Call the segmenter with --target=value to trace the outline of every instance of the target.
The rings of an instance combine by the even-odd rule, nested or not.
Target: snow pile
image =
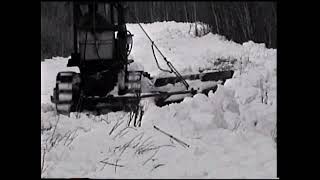
[[[195,37],[189,33],[191,23],[177,23],[172,21],[170,22],[162,23],[142,24],[143,27],[158,47],[167,58],[177,69],[182,74],[197,73],[201,70],[209,68],[213,69],[217,69],[215,62],[220,60],[217,58],[238,59],[245,55],[244,47],[231,41],[226,41],[223,36],[210,33],[202,37]],[[154,76],[159,75],[163,76],[162,72],[158,70],[152,53],[151,44],[141,29],[137,24],[128,24],[128,29],[134,36],[134,46],[129,57],[142,64],[149,73]],[[159,62],[160,66],[166,69],[167,67],[160,54],[156,51],[156,55]]]
[[[235,91],[235,98],[240,105],[240,117],[243,122],[246,122],[246,127],[252,127],[266,135],[270,135],[275,138],[274,132],[276,128],[276,87],[277,83],[276,78],[276,50],[272,49],[266,49],[263,44],[256,44],[251,41],[243,44],[246,52],[245,58],[244,58],[237,64],[239,65],[233,79],[227,80],[225,86]]]
[[[251,42],[240,44],[225,40],[221,35],[208,34],[202,37],[193,37],[189,32],[189,23],[163,22],[142,25],[158,46],[177,69],[183,74],[194,73],[207,70],[227,67],[235,70],[234,77],[226,81],[225,86],[219,85],[215,93],[210,92],[208,96],[199,93],[193,97],[186,97],[181,103],[160,107],[155,106],[151,99],[147,99],[142,102],[145,111],[140,128],[128,127],[129,115],[123,112],[117,112],[99,116],[88,115],[81,112],[78,119],[74,112],[69,117],[56,115],[53,105],[48,100],[54,86],[57,72],[71,69],[66,67],[66,58],[58,58],[41,62],[42,73],[41,102],[41,145],[43,173],[42,177],[74,178],[78,177],[101,178],[272,178],[276,177],[276,113],[276,49],[268,49],[262,44],[258,44]],[[130,57],[135,60],[134,66],[141,68],[155,76],[165,75],[158,70],[154,61],[149,42],[137,24],[129,24],[128,28],[134,35],[134,46]],[[157,130],[153,127],[155,126],[186,143],[190,147],[185,146]],[[159,55],[157,56],[162,67],[166,67]]]

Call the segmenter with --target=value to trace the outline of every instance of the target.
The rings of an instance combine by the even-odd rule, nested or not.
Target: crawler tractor
[[[170,70],[166,70],[174,75],[167,77],[152,77],[146,72],[128,69],[129,64],[134,62],[128,57],[132,48],[133,36],[126,28],[125,15],[128,10],[121,2],[99,1],[75,1],[73,4],[73,13],[74,51],[68,61],[67,67],[79,67],[79,73],[68,71],[58,72],[56,79],[56,83],[51,100],[55,105],[58,113],[68,115],[72,112],[80,112],[86,110],[99,112],[108,111],[132,111],[138,107],[139,103],[142,98],[153,98],[156,105],[161,106],[169,103],[182,101],[185,96],[192,96],[198,93],[206,93],[217,88],[217,82],[223,83],[227,78],[232,78],[233,74],[233,70],[203,73],[187,75],[182,76],[164,56],[141,26],[140,26],[152,43],[152,50],[158,50],[166,62]],[[156,62],[160,70],[164,70],[159,65],[157,59]],[[193,82],[198,82],[195,87]],[[198,88],[200,82],[203,84]]]

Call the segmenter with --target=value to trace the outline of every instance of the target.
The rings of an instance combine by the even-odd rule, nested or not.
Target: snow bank
[[[183,74],[196,73],[200,70],[205,69],[208,67],[213,68],[219,68],[214,65],[215,61],[218,61],[218,58],[239,58],[245,55],[244,48],[239,44],[233,43],[235,42],[225,40],[223,36],[212,34],[210,33],[202,37],[194,37],[191,32],[189,34],[190,23],[177,23],[172,21],[170,22],[162,23],[142,24],[143,27],[158,47],[172,64]],[[160,72],[156,66],[152,52],[151,44],[140,28],[137,24],[129,24],[127,29],[134,34],[134,47],[131,53],[131,58],[140,63],[153,75],[159,75]],[[166,68],[167,67],[161,56],[156,52],[157,57],[161,67]]]
[[[227,67],[235,70],[234,77],[226,81],[225,86],[219,85],[215,93],[210,92],[208,96],[197,94],[193,98],[187,97],[180,104],[172,104],[160,108],[154,105],[149,98],[142,102],[145,111],[141,128],[125,127],[129,119],[128,114],[122,112],[110,113],[105,115],[97,116],[80,113],[79,119],[74,112],[68,117],[62,115],[58,118],[54,111],[54,106],[48,100],[55,85],[55,78],[58,71],[72,70],[66,67],[66,58],[55,58],[41,62],[41,126],[42,132],[41,139],[42,153],[45,157],[43,177],[59,177],[63,178],[78,177],[103,178],[272,178],[276,177],[276,145],[274,141],[276,137],[276,49],[268,49],[262,44],[258,44],[251,41],[241,44],[226,40],[221,36],[210,33],[202,37],[195,37],[189,33],[189,23],[166,22],[142,25],[158,46],[177,69],[183,74]],[[133,65],[140,68],[154,76],[163,75],[156,67],[149,42],[137,24],[129,24],[128,28],[134,35],[134,45],[130,57],[136,61]],[[186,143],[191,146],[187,148],[155,129],[154,125]],[[158,54],[157,56],[162,67],[166,67]],[[109,163],[120,165],[116,167]]]

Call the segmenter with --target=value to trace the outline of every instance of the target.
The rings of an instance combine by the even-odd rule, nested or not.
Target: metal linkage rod
[[[147,33],[139,22],[138,18],[137,18],[134,13],[134,18],[135,17],[137,21],[139,26],[150,41],[152,43],[152,47],[153,49],[153,45],[160,54],[162,56],[164,60],[167,64],[167,65],[170,69],[182,82],[187,89],[189,88],[189,85],[186,81],[176,69],[172,64],[171,62],[167,60],[167,59],[159,49],[154,42]],[[156,62],[157,64],[159,69],[162,70],[159,66],[157,60]],[[166,70],[165,70],[165,72],[170,72]],[[132,12],[131,12],[130,10],[131,14],[133,14]]]

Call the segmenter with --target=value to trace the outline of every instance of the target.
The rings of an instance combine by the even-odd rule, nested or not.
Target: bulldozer
[[[53,90],[53,94],[50,99],[55,105],[58,114],[68,115],[72,112],[93,111],[103,112],[118,111],[134,111],[141,106],[139,104],[142,98],[152,98],[157,106],[163,106],[173,102],[180,102],[187,96],[192,96],[198,93],[202,93],[207,94],[210,90],[215,91],[218,83],[223,83],[233,76],[233,70],[229,70],[201,73],[196,74],[182,75],[176,70],[171,62],[166,59],[155,44],[144,30],[140,24],[139,24],[152,43],[152,50],[156,49],[160,52],[169,68],[168,72],[175,75],[163,77],[151,77],[149,73],[139,70],[128,69],[128,66],[135,61],[128,58],[132,48],[133,42],[133,34],[127,29],[125,18],[129,8],[123,2],[101,1],[93,0],[95,1],[73,1],[73,52],[67,63],[67,67],[79,67],[79,73],[68,71],[59,72],[56,77],[56,85]],[[159,67],[158,61],[156,60],[157,65],[159,69],[165,71],[163,68]]]

